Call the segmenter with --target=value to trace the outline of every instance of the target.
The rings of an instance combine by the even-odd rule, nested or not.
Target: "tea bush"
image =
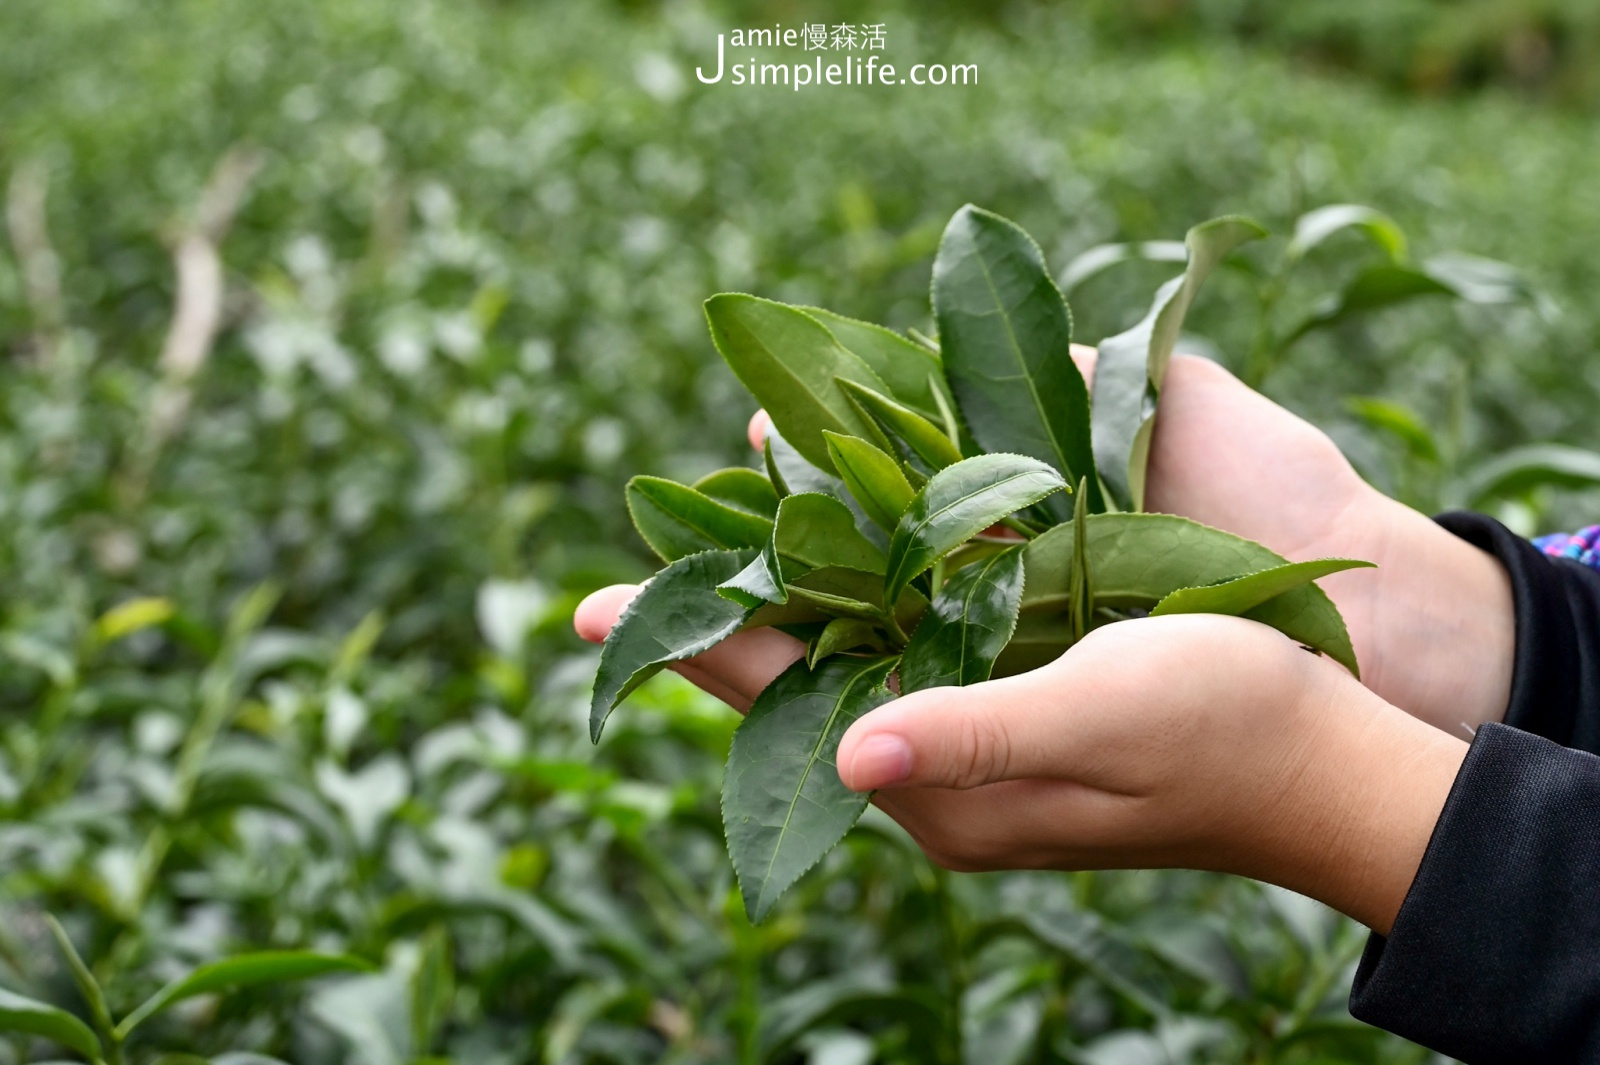
[[[1228,42],[1123,52],[1077,15],[1021,6],[978,20],[884,7],[895,59],[978,63],[975,89],[795,92],[698,85],[718,30],[822,15],[778,6],[245,3],[13,0],[0,15],[0,172],[9,184],[0,286],[0,986],[95,1022],[44,916],[58,917],[118,1017],[197,964],[268,948],[353,954],[373,970],[187,998],[106,1053],[130,1061],[412,1062],[1422,1061],[1425,1053],[1350,1021],[1342,1005],[1360,931],[1295,895],[1187,872],[953,877],[932,869],[890,823],[873,815],[757,929],[746,923],[723,850],[716,798],[733,716],[671,677],[651,682],[593,752],[584,719],[597,655],[566,631],[578,595],[651,572],[614,485],[636,470],[687,480],[746,455],[747,402],[710,347],[698,305],[732,288],[927,331],[926,271],[945,217],[969,199],[999,209],[1039,236],[1055,270],[1102,241],[1174,238],[1203,217],[1244,210],[1282,236],[1305,209],[1341,201],[1379,205],[1405,228],[1418,255],[1457,250],[1517,263],[1549,298],[1499,308],[1422,301],[1311,335],[1258,375],[1268,393],[1330,426],[1373,478],[1429,506],[1486,458],[1529,440],[1585,444],[1599,384],[1592,363],[1596,136],[1583,115],[1548,113],[1490,92],[1466,101],[1405,101],[1356,83],[1323,80]],[[1247,275],[1219,275],[1191,319],[1192,341],[1242,371],[1265,313],[1294,317],[1372,254],[1343,236],[1269,301]],[[171,340],[176,246],[202,258],[217,235],[226,287],[214,346]],[[1121,331],[1172,267],[1133,263],[1087,280],[1073,299],[1084,340]],[[1536,487],[1502,504],[1529,529],[1593,516],[1593,498]],[[36,1061],[68,1051],[21,1035],[0,1046],[0,1060]],[[1401,433],[1410,407],[1431,444]]]

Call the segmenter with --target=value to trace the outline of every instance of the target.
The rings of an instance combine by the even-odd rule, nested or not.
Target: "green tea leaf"
[[[239,955],[203,966],[168,984],[126,1017],[115,1029],[119,1038],[124,1037],[145,1020],[180,1001],[200,995],[244,987],[312,978],[335,972],[368,971],[372,968],[365,960],[353,956],[326,954],[304,951],[267,951]]]
[[[1214,584],[1285,565],[1287,560],[1257,543],[1181,517],[1159,514],[1125,513],[1088,516],[1085,528],[1096,610],[1149,610],[1174,591]],[[1036,652],[1044,655],[1045,635],[1033,626],[1036,622],[1047,626],[1050,615],[1064,618],[1070,606],[1074,529],[1071,525],[1054,527],[1028,543],[1024,550],[1026,576],[1018,638],[1027,630]],[[1314,584],[1303,584],[1262,604],[1245,615],[1274,627],[1296,640],[1335,659],[1355,673],[1358,668],[1344,623],[1332,601]],[[1007,654],[1007,665],[1022,664],[1020,657]]]
[[[882,549],[887,549],[887,536],[872,520],[848,490],[843,480],[834,474],[817,468],[797,452],[774,427],[769,426],[765,444],[772,452],[774,465],[790,494],[812,493],[829,495],[843,502],[854,516],[857,529],[872,543]]]
[[[1070,354],[1071,320],[1067,304],[1051,278],[1039,248],[1023,230],[999,216],[967,204],[950,220],[939,247],[933,270],[932,295],[945,370],[962,415],[977,442],[987,451],[1019,453],[1043,461],[1072,482],[1093,471],[1088,390]],[[1070,504],[1058,499],[1051,503],[1051,512],[1064,521],[1070,514]],[[1091,478],[1091,508],[1100,511],[1098,487]]]
[[[100,1042],[91,1029],[74,1015],[58,1008],[0,988],[0,1031],[36,1036],[47,1039],[81,1053],[92,1062],[102,1061],[103,1050]]]
[[[1427,296],[1457,296],[1457,291],[1453,286],[1415,265],[1399,263],[1383,263],[1365,267],[1339,291],[1323,300],[1278,342],[1279,349],[1287,347],[1314,330],[1328,327],[1356,315],[1396,305]]]
[[[1014,630],[1022,597],[1024,574],[1022,550],[1020,544],[973,563],[956,572],[934,596],[929,609],[907,644],[899,669],[901,694],[936,686],[975,684],[989,679],[995,661],[1006,646]]]
[[[749,609],[720,595],[716,587],[739,573],[756,554],[755,550],[703,552],[677,560],[655,575],[632,601],[612,629],[603,646],[591,704],[590,723],[591,738],[597,743],[605,721],[615,704],[667,664],[703,652],[739,630],[749,616]]]
[[[1316,209],[1300,216],[1296,221],[1293,234],[1285,250],[1285,258],[1292,262],[1301,258],[1332,236],[1347,229],[1358,229],[1383,251],[1391,262],[1403,262],[1407,257],[1407,242],[1404,233],[1392,219],[1373,208],[1351,204],[1335,204]]]
[[[910,453],[923,461],[932,472],[961,461],[962,453],[949,435],[923,416],[866,387],[840,380],[840,387],[857,405],[860,411],[875,422],[884,434],[903,442]]]
[[[754,609],[768,603],[784,604],[787,600],[782,564],[777,555],[773,541],[769,540],[758,555],[738,574],[717,586],[717,590],[722,596],[747,608]]]
[[[834,497],[817,493],[801,493],[786,497],[780,505],[772,539],[777,554],[782,558],[795,560],[810,568],[839,567],[882,575],[886,565],[883,553],[860,533],[850,509]]]
[[[1188,254],[1185,244],[1179,241],[1164,240],[1158,241],[1101,244],[1090,248],[1073,258],[1058,278],[1063,293],[1070,295],[1075,289],[1106,270],[1121,263],[1134,261],[1186,263]]]
[[[667,563],[704,550],[760,547],[772,534],[772,520],[720,502],[693,488],[658,477],[636,476],[626,486],[626,502],[636,528],[649,546]]]
[[[886,531],[892,531],[914,496],[914,490],[892,457],[865,440],[823,432],[834,465],[850,492],[874,522]]]
[[[885,683],[895,659],[837,656],[821,661],[814,672],[802,661],[791,666],[758,696],[732,742],[723,790],[723,816],[728,845],[748,914],[757,922],[765,917],[781,894],[840,840],[860,816],[870,797],[843,787],[835,763],[838,744],[847,728],[863,714],[893,698]]]
[[[1067,487],[1057,472],[1040,460],[1021,455],[991,454],[968,459],[937,472],[914,498],[890,539],[885,598],[893,602],[909,582],[954,548],[996,522]]]
[[[1093,449],[1095,466],[1113,500],[1123,509],[1143,509],[1144,479],[1157,399],[1184,319],[1201,285],[1218,263],[1241,244],[1266,236],[1266,230],[1250,220],[1229,216],[1208,221],[1190,230],[1185,242],[1190,254],[1185,273],[1161,286],[1146,317],[1130,330],[1102,341],[1095,375],[1094,394]]]
[[[1412,457],[1437,465],[1441,460],[1441,453],[1432,433],[1418,415],[1403,405],[1376,397],[1359,396],[1346,398],[1346,406],[1353,414],[1370,427],[1387,433],[1402,443]]]
[[[1163,597],[1151,611],[1151,616],[1184,613],[1209,613],[1238,616],[1243,615],[1280,595],[1331,574],[1355,568],[1372,568],[1374,563],[1353,559],[1323,558],[1295,563],[1289,563],[1219,583],[1176,590]]]
[[[808,666],[814,669],[817,663],[833,654],[865,646],[869,646],[881,652],[884,648],[878,629],[872,622],[863,619],[846,617],[832,619],[809,645],[806,660]]]
[[[760,472],[748,468],[734,467],[716,471],[694,482],[692,487],[703,494],[728,506],[770,519],[776,514],[779,496],[772,482]]]
[[[1585,488],[1600,485],[1600,453],[1569,446],[1549,444],[1522,447],[1506,452],[1468,472],[1459,490],[1459,500],[1463,505],[1479,506],[1495,499],[1518,495],[1538,487]]]
[[[792,493],[778,464],[774,451],[773,435],[769,433],[763,440],[762,447],[763,459],[768,478],[776,494],[780,499]]]
[[[46,914],[46,922],[64,958],[94,1022],[95,1026],[101,1034],[109,1033],[113,1026],[109,1008],[102,989],[88,966],[81,957],[65,929],[53,915]]]
[[[938,411],[938,393],[945,390],[943,370],[939,355],[882,326],[845,317],[821,308],[801,307],[803,311],[818,319],[834,336],[839,343],[866,363],[888,387],[890,395],[903,404],[931,413]]]
[[[706,301],[705,311],[715,345],[736,375],[763,406],[784,438],[814,466],[831,473],[832,467],[821,433],[822,429],[874,439],[877,429],[841,394],[835,378],[851,380],[884,393],[889,388],[863,360],[839,344],[827,327],[811,315],[780,303],[741,294],[720,294]]]

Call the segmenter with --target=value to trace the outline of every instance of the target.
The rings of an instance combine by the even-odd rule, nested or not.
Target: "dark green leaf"
[[[880,652],[884,649],[881,638],[875,625],[864,619],[844,617],[832,619],[808,647],[807,664],[814,669],[817,663],[833,654],[869,645]]]
[[[1067,486],[1058,473],[1043,462],[1023,455],[991,454],[965,460],[936,473],[913,500],[891,537],[885,595],[892,602],[910,581],[963,542],[1016,511],[1030,506]]]
[[[775,515],[779,497],[771,481],[760,472],[749,468],[735,467],[713,472],[695,482],[692,487],[706,496],[735,508],[770,519]]]
[[[734,735],[724,783],[723,814],[729,850],[748,912],[755,922],[764,918],[780,895],[841,839],[860,816],[869,795],[850,791],[840,782],[835,763],[838,744],[847,728],[861,715],[893,698],[885,683],[895,659],[834,656],[810,670],[803,661],[795,663],[763,691]]]
[[[1113,500],[1123,509],[1143,509],[1145,471],[1156,403],[1184,319],[1203,281],[1222,259],[1241,244],[1265,236],[1265,231],[1253,221],[1229,216],[1209,221],[1190,230],[1185,242],[1190,254],[1185,273],[1161,286],[1146,317],[1132,329],[1102,342],[1095,375],[1093,437],[1094,464]]]
[[[850,492],[873,521],[885,531],[892,531],[914,496],[914,491],[894,458],[865,440],[824,432],[833,463]]]
[[[840,345],[826,326],[809,314],[783,304],[742,294],[720,294],[706,301],[705,311],[715,344],[736,375],[763,406],[782,435],[807,460],[824,471],[833,472],[821,433],[822,429],[874,439],[877,429],[840,393],[836,378],[854,381],[881,392],[889,389],[863,360]]]
[[[882,575],[885,568],[884,554],[860,533],[853,515],[847,506],[832,496],[818,493],[801,493],[786,497],[780,505],[772,541],[780,559],[793,559],[812,569],[832,566]]]
[[[1355,315],[1395,305],[1426,296],[1457,296],[1456,289],[1423,269],[1410,264],[1384,263],[1364,268],[1338,292],[1321,301],[1302,321],[1292,328],[1278,346],[1285,348],[1313,330],[1327,327]]]
[[[615,704],[669,663],[703,652],[740,629],[749,615],[747,608],[718,594],[717,586],[737,575],[755,556],[755,550],[704,552],[677,560],[652,578],[629,605],[610,632],[603,647],[591,705],[590,724],[591,738],[597,742],[605,721]]]
[[[1407,256],[1407,243],[1404,233],[1392,219],[1375,209],[1361,205],[1337,204],[1316,209],[1301,216],[1296,220],[1293,234],[1285,250],[1286,258],[1292,262],[1301,258],[1329,238],[1342,231],[1353,228],[1363,233],[1394,262],[1403,262]]]
[[[267,951],[240,955],[199,967],[187,975],[169,983],[125,1018],[117,1028],[118,1037],[124,1037],[141,1023],[175,1003],[195,996],[268,983],[274,984],[317,977],[335,972],[368,971],[372,967],[362,959],[347,955],[324,954],[306,951]]]
[[[717,586],[717,590],[722,596],[747,608],[754,609],[768,603],[784,604],[787,600],[782,564],[776,552],[774,542],[770,540],[756,557],[738,574]]]
[[[1158,514],[1092,514],[1085,525],[1096,609],[1149,610],[1173,591],[1213,584],[1284,565],[1288,561],[1258,543],[1182,518]],[[1044,636],[1033,625],[1050,626],[1050,615],[1064,617],[1070,606],[1074,530],[1070,525],[1056,527],[1029,542],[1024,552],[1027,575],[1018,636],[1028,629],[1037,654],[1044,654]],[[1271,600],[1244,615],[1279,629],[1291,638],[1325,653],[1356,673],[1357,665],[1344,623],[1330,599],[1314,584],[1304,584]]]
[[[940,357],[935,353],[881,326],[848,318],[820,308],[800,307],[827,327],[841,345],[856,355],[872,369],[889,389],[889,394],[901,403],[928,412],[937,412],[939,401],[935,394],[945,388]]]
[[[102,1051],[100,1042],[91,1029],[75,1016],[58,1008],[0,988],[0,1032],[10,1032],[41,1037],[77,1051],[93,1062],[102,1061]]]
[[[641,536],[664,561],[671,562],[688,555],[707,550],[758,547],[770,537],[773,527],[770,519],[722,503],[690,487],[657,477],[635,476],[626,487],[626,500],[631,517]]]
[[[969,685],[989,679],[995,660],[1007,644],[1014,630],[1022,596],[1024,574],[1021,544],[974,562],[953,574],[932,600],[930,608],[908,642],[899,670],[901,693],[942,685]]]
[[[1071,321],[1066,302],[1050,277],[1041,252],[1025,231],[998,215],[967,205],[957,212],[945,230],[933,268],[932,296],[945,370],[965,423],[985,451],[1020,453],[1042,461],[1072,481],[1093,471],[1088,391],[1070,353]],[[1061,520],[1070,515],[1070,504],[1058,499],[1050,505]],[[1098,486],[1090,503],[1098,511]]]
[[[910,453],[923,461],[932,472],[962,460],[962,454],[950,435],[919,414],[868,388],[841,380],[840,386],[864,415],[872,419],[886,435],[903,442]]]
[[[1151,611],[1152,615],[1187,613],[1208,613],[1239,616],[1243,615],[1280,595],[1331,574],[1355,568],[1372,568],[1374,563],[1353,559],[1323,558],[1282,565],[1211,585],[1179,589],[1163,597]]]
[[[1461,488],[1461,502],[1476,506],[1498,499],[1521,494],[1538,487],[1584,488],[1600,485],[1600,454],[1580,448],[1550,444],[1517,448],[1503,454],[1469,472]]]

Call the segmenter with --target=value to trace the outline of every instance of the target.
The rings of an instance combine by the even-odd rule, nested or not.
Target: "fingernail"
[[[910,777],[912,766],[912,752],[908,743],[900,736],[889,733],[880,733],[868,737],[856,747],[850,762],[851,788],[857,791],[868,791],[902,782]]]

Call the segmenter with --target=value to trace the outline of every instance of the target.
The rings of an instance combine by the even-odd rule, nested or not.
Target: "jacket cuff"
[[[1550,1063],[1600,1060],[1600,907],[1576,904],[1600,885],[1600,758],[1492,722],[1480,728],[1453,786],[1415,878],[1388,937],[1372,936],[1356,972],[1349,1008],[1355,1017],[1467,1062],[1534,1061]]]

